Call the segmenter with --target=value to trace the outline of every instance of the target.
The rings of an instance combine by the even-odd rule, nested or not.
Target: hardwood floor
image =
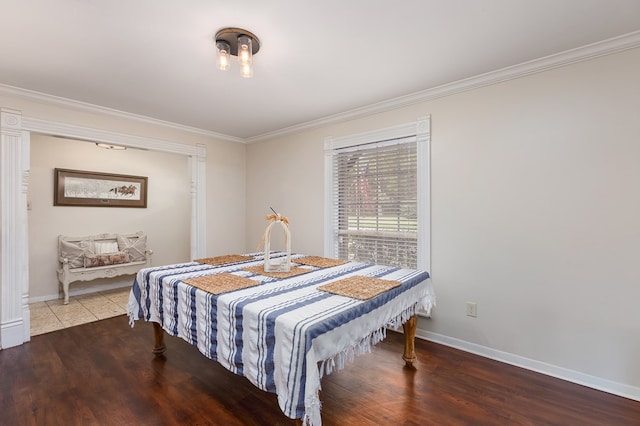
[[[166,336],[166,359],[152,356],[153,336],[151,324],[140,322],[131,330],[124,315],[33,337],[31,343],[0,351],[0,425],[294,425],[294,421],[285,417],[278,407],[275,395],[260,391],[243,378],[232,374],[199,353],[197,349],[176,338]],[[344,369],[322,379],[323,425],[640,425],[640,403],[417,339],[416,344],[418,359],[414,368],[404,368],[401,356],[404,342],[401,335],[389,331],[387,339],[375,347],[372,353],[359,357]]]

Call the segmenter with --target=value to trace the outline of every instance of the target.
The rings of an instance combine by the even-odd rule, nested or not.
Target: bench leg
[[[64,301],[64,303],[66,306],[69,302],[69,282],[63,282]]]

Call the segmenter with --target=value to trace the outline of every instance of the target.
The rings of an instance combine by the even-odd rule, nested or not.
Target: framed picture
[[[75,170],[56,168],[54,182],[54,206],[118,207],[130,207],[147,208],[147,177],[116,174]]]

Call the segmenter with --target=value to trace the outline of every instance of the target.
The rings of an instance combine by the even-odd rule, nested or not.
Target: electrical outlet
[[[477,303],[473,302],[467,302],[466,305],[466,315],[472,317],[477,317]]]

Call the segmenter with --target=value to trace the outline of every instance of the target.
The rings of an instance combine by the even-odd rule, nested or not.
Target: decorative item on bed
[[[288,219],[278,213],[272,208],[270,208],[273,213],[265,217],[269,222],[262,239],[264,246],[264,272],[275,272],[280,273],[285,272],[289,272],[291,267],[291,238]],[[286,256],[281,258],[277,257],[271,257],[271,232],[274,224],[280,224],[284,232],[284,241],[286,248],[285,250]]]
[[[218,362],[231,372],[245,377],[260,389],[277,394],[279,406],[285,415],[311,426],[321,425],[319,390],[322,376],[342,368],[356,356],[367,352],[386,336],[386,327],[404,327],[405,347],[402,357],[408,365],[416,360],[413,341],[416,327],[416,313],[422,310],[429,311],[435,303],[435,295],[426,271],[330,259],[314,256],[269,251],[268,255],[261,253],[221,256],[186,263],[142,269],[137,275],[132,287],[127,311],[132,327],[137,319],[153,322],[156,356],[165,353],[164,332],[184,339],[209,358]],[[266,259],[289,259],[292,265],[289,272],[264,272]]]

